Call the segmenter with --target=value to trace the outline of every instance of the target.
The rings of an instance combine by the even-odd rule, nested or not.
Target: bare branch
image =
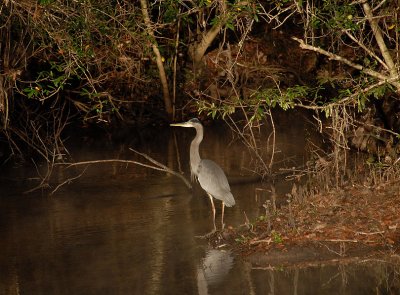
[[[143,156],[150,161],[157,165],[158,166],[154,166],[139,162],[131,160],[111,159],[99,160],[85,161],[73,163],[60,163],[56,165],[66,165],[67,167],[68,168],[76,166],[105,163],[118,163],[133,164],[152,169],[169,173],[174,175],[178,177],[185,183],[188,188],[191,188],[190,182],[183,176],[177,172],[174,171],[170,169],[164,165],[158,162],[147,155],[142,154],[138,152],[137,153]],[[135,151],[131,149],[132,151],[137,152]]]
[[[390,70],[389,69],[386,63],[371,50],[365,46],[365,44],[361,43],[363,42],[357,39],[347,30],[345,30],[346,35],[361,47],[365,51],[372,57],[378,61],[386,70]]]
[[[183,176],[179,173],[172,170],[165,165],[159,162],[147,155],[143,153],[141,153],[131,148],[128,149],[142,156],[157,166],[162,168],[161,169],[161,171],[165,171],[166,172],[174,175],[180,178],[185,183],[188,188],[192,188],[192,187],[189,181]],[[156,169],[159,170],[160,170],[160,169]]]
[[[383,38],[381,30],[379,26],[378,25],[377,21],[373,16],[370,5],[365,0],[362,4],[365,13],[369,22],[370,22],[375,38],[380,49],[382,55],[389,69],[390,75],[390,77],[394,77],[398,75],[395,65],[388,49]],[[397,87],[399,91],[400,91],[400,87]]]
[[[383,81],[391,84],[397,88],[400,93],[400,84],[398,81],[399,77],[397,76],[395,77],[387,76],[358,64],[354,63],[347,59],[343,57],[327,51],[321,48],[313,46],[307,44],[302,40],[295,37],[291,38],[299,43],[301,48],[309,50],[325,55],[331,59],[336,60],[365,73],[366,74]]]
[[[81,173],[74,177],[70,178],[69,178],[63,182],[56,186],[56,188],[49,194],[52,195],[58,190],[58,189],[64,185],[69,183],[78,178],[82,176],[85,172],[88,167],[85,167],[83,171]]]

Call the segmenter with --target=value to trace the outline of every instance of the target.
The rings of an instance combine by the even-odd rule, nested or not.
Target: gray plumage
[[[214,161],[206,159],[201,159],[199,153],[199,146],[203,139],[203,127],[198,119],[194,118],[186,122],[173,124],[170,126],[191,127],[196,129],[196,136],[192,141],[190,147],[190,163],[192,179],[197,178],[201,187],[206,191],[210,198],[212,206],[214,218],[214,229],[216,229],[215,224],[215,208],[212,197],[222,201],[222,226],[224,226],[223,222],[224,206],[231,207],[235,205],[235,201],[231,192],[229,184],[225,174],[219,165],[217,165]]]
[[[224,202],[227,207],[231,207],[235,205],[235,201],[231,192],[229,184],[227,178],[222,170],[214,161],[206,159],[202,159],[199,165],[197,177],[200,185],[206,192],[210,194],[215,198],[219,200]]]

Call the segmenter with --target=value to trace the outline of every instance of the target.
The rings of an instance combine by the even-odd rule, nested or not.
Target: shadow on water
[[[25,179],[37,172],[19,168],[13,168],[6,172],[7,179],[20,178],[18,183],[2,180],[0,202],[0,231],[1,241],[0,264],[0,294],[351,294],[388,293],[393,284],[399,289],[399,270],[386,263],[376,263],[305,268],[260,269],[226,249],[210,249],[203,240],[195,239],[196,235],[208,232],[212,227],[210,204],[204,192],[197,186],[191,191],[178,179],[163,173],[132,165],[108,164],[90,166],[81,177],[61,188],[53,196],[37,193],[26,195],[19,192],[30,187]],[[201,147],[202,157],[213,159],[223,167],[229,178],[248,176],[252,160],[247,149],[238,142],[232,142],[229,132],[225,130],[212,130],[207,128],[204,141]],[[177,171],[182,170],[189,176],[188,156],[189,144],[194,132],[180,130],[174,134],[160,129],[160,134],[141,150]],[[238,205],[225,211],[225,224],[237,227],[245,222],[244,211],[251,221],[263,212],[262,204],[265,200],[255,195],[260,183],[245,181],[231,186]],[[87,148],[71,148],[74,160],[79,161],[106,158],[118,158],[140,160],[123,146],[103,146],[97,149]],[[298,131],[277,139],[282,155],[298,156],[300,162],[305,159],[304,143],[305,137]],[[60,169],[54,184],[59,183],[81,171],[67,171]],[[277,183],[277,189],[283,194],[291,188],[283,180]]]

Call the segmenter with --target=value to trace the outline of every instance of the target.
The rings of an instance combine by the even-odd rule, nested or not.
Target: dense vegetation
[[[244,120],[245,129],[237,129],[243,140],[257,152],[257,143],[252,130],[262,121],[273,124],[272,108],[280,107],[284,110],[299,108],[311,109],[320,124],[330,124],[333,156],[339,164],[338,150],[345,150],[350,146],[370,153],[377,157],[385,156],[388,163],[393,163],[397,158],[399,122],[398,115],[400,86],[399,73],[399,12],[396,1],[349,1],[333,0],[315,1],[277,0],[273,1],[251,0],[142,1],[42,0],[8,0],[1,3],[0,90],[0,128],[3,154],[25,155],[27,151],[26,147],[50,161],[63,153],[63,136],[66,126],[72,123],[73,128],[94,124],[103,126],[144,124],[154,120],[168,122],[183,116],[199,113],[222,118],[235,127],[237,122]],[[269,168],[262,156],[258,155],[265,173]]]

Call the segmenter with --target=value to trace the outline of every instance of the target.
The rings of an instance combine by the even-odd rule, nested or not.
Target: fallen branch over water
[[[56,188],[49,194],[52,195],[61,187],[66,184],[71,182],[76,179],[81,177],[85,172],[87,168],[86,166],[85,169],[78,175],[74,177],[69,178],[58,185],[57,184]]]
[[[130,150],[138,154],[154,164],[152,165],[132,160],[111,159],[84,161],[72,163],[60,163],[56,165],[65,165],[67,169],[73,167],[85,165],[97,164],[110,163],[115,163],[132,164],[164,172],[174,175],[181,179],[190,190],[192,187],[190,183],[184,176],[177,172],[169,168],[165,165],[159,162],[147,155],[139,152],[131,148]],[[54,194],[60,187],[69,182],[83,175],[84,171],[76,177],[71,178],[65,181],[59,185],[53,190],[51,194]],[[86,170],[87,166],[85,169]]]

